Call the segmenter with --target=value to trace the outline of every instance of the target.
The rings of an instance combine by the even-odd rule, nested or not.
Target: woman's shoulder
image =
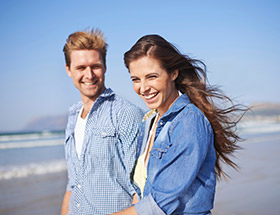
[[[182,123],[192,124],[194,125],[200,123],[204,123],[209,127],[211,127],[211,125],[208,119],[198,107],[191,103],[189,103],[182,109],[175,118],[173,124]]]

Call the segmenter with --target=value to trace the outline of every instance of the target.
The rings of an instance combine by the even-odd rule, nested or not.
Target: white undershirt
[[[79,113],[76,124],[75,129],[75,143],[76,151],[78,155],[79,159],[80,158],[83,144],[85,131],[86,124],[88,116],[88,114],[85,119],[81,118],[82,110],[83,112],[83,107],[82,107]]]

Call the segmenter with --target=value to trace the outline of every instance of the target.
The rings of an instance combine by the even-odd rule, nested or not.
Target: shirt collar
[[[169,116],[170,114],[179,112],[182,109],[186,106],[191,103],[189,98],[186,94],[182,94],[182,95],[178,97],[174,103],[172,105],[162,117],[162,119]]]
[[[103,100],[112,96],[116,94],[110,89],[112,88],[106,88],[99,96],[96,100],[96,101],[101,99],[102,100]],[[79,113],[79,112],[83,105],[81,101],[78,102],[70,107],[69,112],[72,113]]]
[[[102,98],[106,98],[114,95],[115,93],[110,89],[112,88],[106,88],[100,95],[98,98],[101,97]]]

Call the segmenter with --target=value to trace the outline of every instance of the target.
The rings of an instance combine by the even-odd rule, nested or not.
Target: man
[[[104,83],[106,68],[106,57],[107,45],[100,30],[93,30],[86,32],[75,32],[69,36],[63,49],[65,57],[67,74],[71,77],[76,88],[80,91],[81,101],[71,107],[69,111],[68,122],[66,129],[65,152],[68,171],[68,183],[62,206],[61,214],[107,214],[122,210],[131,205],[134,190],[130,182],[130,173],[134,165],[135,159],[136,138],[142,117],[142,111],[138,108],[115,94],[110,88],[106,88]]]

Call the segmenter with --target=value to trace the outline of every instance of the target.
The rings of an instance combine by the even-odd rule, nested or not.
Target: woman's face
[[[174,82],[178,75],[178,71],[174,71],[172,74],[168,74],[166,70],[162,68],[158,61],[150,57],[143,57],[139,59],[134,61],[129,64],[129,69],[135,92],[144,100],[147,106],[151,109],[157,109],[161,117],[166,111],[167,111],[179,95]]]

